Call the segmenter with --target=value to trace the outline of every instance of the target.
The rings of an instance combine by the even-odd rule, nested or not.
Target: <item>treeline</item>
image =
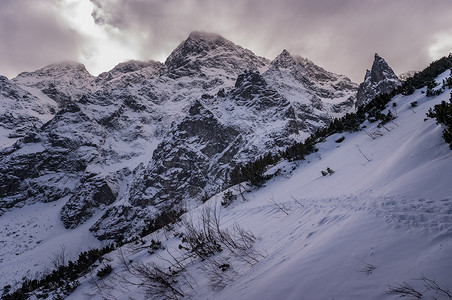
[[[50,293],[58,290],[58,294],[69,295],[72,291],[76,289],[79,284],[77,279],[89,272],[97,261],[102,262],[104,255],[111,252],[122,245],[136,241],[141,238],[170,224],[173,224],[180,220],[180,216],[186,212],[181,208],[176,208],[171,210],[165,211],[157,215],[154,219],[147,223],[140,233],[136,236],[126,240],[118,240],[116,244],[112,243],[104,248],[98,249],[93,249],[86,251],[80,253],[76,261],[70,261],[66,264],[60,266],[47,275],[43,275],[40,279],[26,279],[22,282],[21,287],[11,293],[5,292],[0,299],[4,300],[16,300],[29,299],[32,293],[38,298],[47,298]],[[107,265],[98,272],[97,276],[101,278],[109,274],[112,270],[111,266]],[[12,289],[10,285],[7,285],[6,290]]]
[[[92,265],[97,261],[101,262],[104,255],[114,250],[116,245],[111,244],[101,249],[93,249],[80,253],[76,262],[70,261],[65,265],[62,265],[40,279],[24,280],[20,288],[11,293],[2,295],[2,300],[24,300],[29,298],[33,292],[37,298],[47,298],[50,292],[60,289],[61,293],[68,295],[79,285],[78,278],[88,273]]]
[[[266,153],[268,154],[262,156],[255,160],[242,165],[238,165],[230,171],[228,181],[230,185],[234,185],[243,182],[248,182],[252,185],[257,186],[261,186],[265,181],[269,179],[269,176],[264,176],[264,172],[266,171],[267,167],[276,163],[280,159],[278,156],[271,153]]]
[[[303,142],[295,142],[283,150],[275,154],[269,153],[253,161],[238,165],[230,171],[228,181],[231,186],[243,182],[247,182],[254,186],[260,186],[272,176],[264,175],[267,169],[282,159],[293,160],[304,160],[305,156],[317,151],[315,145],[330,136],[336,133],[360,131],[362,123],[367,119],[371,122],[380,121],[383,125],[394,118],[393,114],[389,111],[386,115],[382,112],[395,93],[378,95],[374,99],[364,106],[359,107],[356,113],[348,113],[343,117],[335,119],[327,126],[319,129],[312,134]]]
[[[413,93],[417,89],[425,87],[429,83],[434,82],[435,78],[439,75],[447,70],[452,68],[452,53],[448,57],[444,57],[438,60],[433,62],[426,68],[423,71],[415,73],[412,77],[409,78],[399,87],[396,90],[398,94],[409,95]]]

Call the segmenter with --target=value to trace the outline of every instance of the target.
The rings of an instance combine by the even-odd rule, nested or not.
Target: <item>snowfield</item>
[[[203,260],[193,258],[186,264],[185,279],[178,277],[177,282],[187,299],[398,299],[399,295],[387,293],[391,287],[408,284],[424,294],[422,299],[451,299],[445,294],[431,289],[426,291],[420,278],[425,277],[433,280],[445,290],[452,290],[452,152],[442,138],[442,128],[426,116],[428,109],[450,97],[451,90],[447,89],[441,95],[427,98],[421,89],[409,96],[396,96],[387,106],[398,118],[379,129],[376,123],[367,123],[365,129],[359,132],[333,135],[317,146],[319,151],[298,162],[281,162],[268,172],[280,171],[280,175],[267,182],[264,187],[240,194],[238,186],[230,189],[238,197],[229,207],[221,207],[223,193],[218,194],[199,207],[190,209],[183,219],[197,220],[209,208],[217,207],[217,213],[221,215],[221,227],[232,232],[235,223],[248,230],[256,237],[253,247],[255,261],[247,263],[240,257],[225,250]],[[60,224],[57,207],[60,202],[22,207],[2,216],[0,225],[0,285],[11,284],[48,266],[54,254],[63,243],[75,260],[78,251],[99,246],[88,233],[89,223],[74,230],[67,230]],[[141,263],[147,264],[153,262],[165,267],[175,258],[182,257],[180,233],[185,230],[181,225],[156,231],[137,243],[128,244],[111,253],[89,275],[79,278],[80,286],[66,299],[155,299],[157,295],[148,293],[143,280],[127,270]],[[212,274],[207,271],[216,262],[226,263],[230,266],[216,276],[219,282],[212,282]],[[101,280],[95,273],[106,264],[113,266],[113,272]],[[151,239],[160,240],[165,249],[157,250],[153,255],[148,252]],[[321,172],[329,167],[335,172],[323,177]],[[438,83],[451,74],[447,71],[437,78]],[[35,232],[36,225],[45,229]],[[415,108],[410,105],[415,101],[419,104]],[[335,142],[342,137],[346,137],[341,143]]]

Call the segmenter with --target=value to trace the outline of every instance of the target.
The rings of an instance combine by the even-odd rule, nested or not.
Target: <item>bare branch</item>
[[[367,275],[371,275],[376,268],[375,266],[362,260],[359,257],[358,260],[362,263],[362,267],[357,271],[363,273]]]
[[[422,275],[419,279],[423,284],[427,290],[432,290],[443,296],[445,296],[449,298],[450,299],[452,299],[452,294],[450,290],[448,289],[443,288],[439,286],[435,279],[430,279]]]
[[[60,249],[57,252],[53,253],[53,256],[51,260],[54,269],[58,269],[61,266],[63,266],[67,264],[68,258],[68,254],[66,248],[67,247],[63,244],[64,245],[60,245]]]
[[[359,152],[367,161],[368,162],[372,161],[372,158],[370,158],[365,154],[364,154],[362,150],[361,150],[359,145],[356,145],[357,148]]]
[[[289,215],[290,211],[291,212],[290,208],[285,205],[284,203],[278,202],[274,199],[273,194],[272,195],[272,196],[270,200],[269,200],[271,204],[275,206],[278,209],[284,213],[284,214]]]
[[[387,293],[389,294],[393,294],[398,295],[401,297],[410,296],[414,297],[416,299],[421,299],[422,297],[422,293],[418,291],[413,287],[406,282],[405,283],[404,281],[402,285],[393,286],[389,285]]]

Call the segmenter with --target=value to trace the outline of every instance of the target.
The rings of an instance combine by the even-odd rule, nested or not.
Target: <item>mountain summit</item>
[[[400,80],[397,76],[392,69],[382,57],[375,53],[374,60],[371,70],[367,70],[364,78],[364,82],[361,83],[359,87],[357,96],[356,107],[367,104],[371,99],[380,94],[389,92],[390,91],[397,86],[401,84]]]
[[[201,32],[192,32],[187,39],[180,44],[170,55],[165,62],[169,77],[176,78],[187,76],[197,76],[195,75],[207,76],[206,69],[214,68],[221,73],[231,73],[237,75],[247,70],[256,70],[265,66],[270,62],[267,59],[257,56],[252,51],[243,48],[226,39],[218,34]]]

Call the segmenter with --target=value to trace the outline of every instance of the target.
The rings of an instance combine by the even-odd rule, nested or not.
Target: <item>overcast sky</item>
[[[236,0],[0,0],[0,74],[11,78],[23,71],[31,71],[51,63],[63,60],[74,60],[84,63],[87,69],[94,75],[110,69],[118,63],[131,59],[164,61],[171,51],[193,31],[216,32],[259,55],[272,59],[284,49],[307,58],[328,70],[349,76],[354,82],[362,82],[366,68],[370,68],[375,51],[384,57],[397,74],[411,70],[420,70],[433,60],[452,52],[452,0]]]

